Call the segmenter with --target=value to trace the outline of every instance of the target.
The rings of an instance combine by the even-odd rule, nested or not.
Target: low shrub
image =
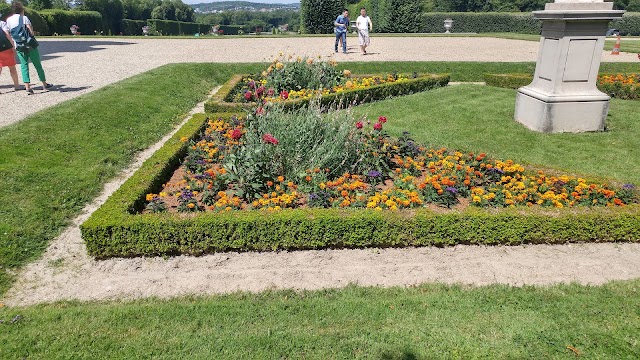
[[[151,33],[167,36],[176,35],[193,35],[197,33],[202,33],[206,34],[210,32],[212,27],[211,25],[190,22],[172,21],[168,20],[148,19],[147,24],[150,28]]]
[[[30,20],[32,24],[34,31],[36,35],[49,35],[50,33],[47,23],[42,17],[39,12],[33,9],[29,8],[25,8],[25,14]],[[0,12],[2,15],[3,19],[11,13],[11,5],[5,2],[0,2]]]
[[[624,35],[639,36],[640,34],[640,13],[636,12],[626,12],[622,18],[614,20],[609,24],[609,28],[619,29],[621,35],[626,36]]]

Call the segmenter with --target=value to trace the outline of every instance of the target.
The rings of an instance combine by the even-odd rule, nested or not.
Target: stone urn
[[[444,20],[444,26],[446,35],[447,34],[449,34],[453,24],[453,20],[448,18]]]

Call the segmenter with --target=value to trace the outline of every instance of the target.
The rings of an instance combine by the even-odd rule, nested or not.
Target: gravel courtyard
[[[363,57],[357,48],[357,39],[350,37],[347,41],[350,45],[348,54],[333,54],[333,37],[295,37],[291,38],[231,38],[195,39],[125,38],[42,38],[40,50],[47,80],[56,85],[54,91],[43,93],[32,66],[32,81],[38,85],[35,96],[27,96],[24,91],[14,92],[7,68],[0,74],[0,106],[3,110],[3,115],[0,119],[0,127],[14,123],[35,112],[107,85],[168,63],[193,62],[257,62],[269,60],[281,51],[303,55],[334,57],[340,62],[351,61],[466,61],[531,62],[537,60],[538,42],[529,41],[489,38],[435,37],[373,37],[369,55]],[[635,54],[622,54],[614,57],[603,51],[601,59],[606,62],[633,62],[638,60]]]

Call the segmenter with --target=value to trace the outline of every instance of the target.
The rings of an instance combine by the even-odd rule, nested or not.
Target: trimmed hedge
[[[263,212],[252,210],[221,213],[200,213],[193,216],[177,214],[138,214],[144,206],[146,194],[158,191],[178,165],[185,154],[188,143],[179,140],[183,137],[194,139],[207,122],[204,113],[193,117],[81,226],[82,236],[86,243],[89,254],[97,258],[184,254],[196,255],[222,251],[250,251],[339,248],[426,246],[443,246],[459,244],[507,245],[579,242],[640,242],[640,206],[635,205],[622,208],[590,208],[565,210],[539,209],[510,209],[504,210],[471,208],[458,212],[437,213],[426,209],[391,212],[370,210],[310,209],[284,210],[276,212]]]
[[[530,34],[540,34],[541,30],[541,22],[530,13],[465,13],[454,12],[450,13],[425,13],[423,16],[424,32],[429,33],[444,33],[444,20],[449,18],[453,20],[452,33],[479,33],[508,32]]]
[[[429,33],[444,33],[444,20],[449,18],[454,21],[451,33],[483,33],[506,32],[530,34],[540,34],[542,22],[529,13],[499,13],[491,12],[487,13],[457,12],[450,12],[446,13],[423,13],[424,32]],[[625,13],[621,19],[615,20],[609,23],[609,28],[614,28],[620,30],[621,35],[640,35],[640,13]]]
[[[147,22],[143,20],[139,20],[123,19],[121,23],[121,28],[123,32],[123,35],[143,35],[142,27],[146,26]]]
[[[219,25],[219,30],[223,30],[223,35],[238,35],[241,29],[244,33],[248,33],[247,29],[243,26],[239,25]]]
[[[167,20],[149,19],[147,22],[151,32],[157,32],[163,35],[193,35],[197,33],[209,33],[211,29],[211,25],[189,22],[171,21]]]
[[[343,13],[343,9],[346,7],[346,0],[301,0],[300,4],[301,24],[301,28],[304,33],[317,34],[329,34],[334,32],[334,23],[337,17]],[[354,14],[350,14],[350,18],[356,19],[358,15]]]
[[[60,35],[71,35],[70,27],[73,25],[78,25],[80,33],[87,35],[93,35],[102,30],[102,15],[96,11],[71,11],[56,9],[49,9],[45,10],[41,10],[40,13],[47,23],[49,30],[48,36],[56,33]]]
[[[524,86],[531,84],[533,80],[533,75],[529,74],[484,74],[484,77],[486,85],[491,86],[504,88],[517,89]]]
[[[448,75],[427,75],[401,82],[375,85],[365,89],[357,89],[323,95],[320,99],[320,105],[327,106],[337,104],[351,104],[355,102],[362,103],[382,100],[394,96],[406,95],[424,91],[439,87],[446,86],[450,80],[450,76]],[[205,111],[210,113],[221,112],[233,112],[252,107],[252,103],[241,103],[231,102],[234,90],[243,86],[240,82],[242,76],[236,75],[221,88],[210,100],[205,103]],[[307,105],[311,101],[307,99],[296,99],[283,102],[285,109],[296,109]]]

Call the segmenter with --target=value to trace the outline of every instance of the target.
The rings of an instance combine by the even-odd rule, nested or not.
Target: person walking
[[[347,54],[346,37],[347,33],[350,22],[348,16],[348,10],[344,9],[342,14],[338,16],[334,23],[335,29],[336,40],[335,41],[335,52],[338,53],[338,45],[341,40],[342,43],[342,49],[344,54]]]
[[[5,44],[6,46],[0,48],[0,75],[2,72],[2,67],[9,67],[10,75],[14,84],[14,90],[16,91],[20,90],[17,72],[16,67],[16,61],[15,46],[9,32],[9,28],[6,22],[2,20],[2,14],[0,14],[0,44]]]
[[[359,44],[362,54],[365,55],[367,54],[366,47],[370,45],[369,31],[372,31],[372,23],[370,19],[366,14],[366,10],[363,6],[360,10],[360,14],[356,21],[356,27],[358,32]]]
[[[45,73],[42,67],[41,62],[40,55],[37,47],[28,47],[23,50],[19,49],[18,42],[23,41],[19,38],[20,28],[21,26],[25,26],[32,35],[34,30],[28,17],[24,15],[24,7],[22,3],[18,1],[12,3],[12,10],[14,13],[12,16],[8,17],[6,22],[10,30],[10,33],[13,38],[17,50],[17,54],[21,64],[21,69],[22,79],[25,84],[25,89],[28,95],[34,94],[31,84],[29,73],[29,61],[32,62],[37,72],[39,80],[42,82],[44,91],[46,91],[54,85],[47,83]]]

